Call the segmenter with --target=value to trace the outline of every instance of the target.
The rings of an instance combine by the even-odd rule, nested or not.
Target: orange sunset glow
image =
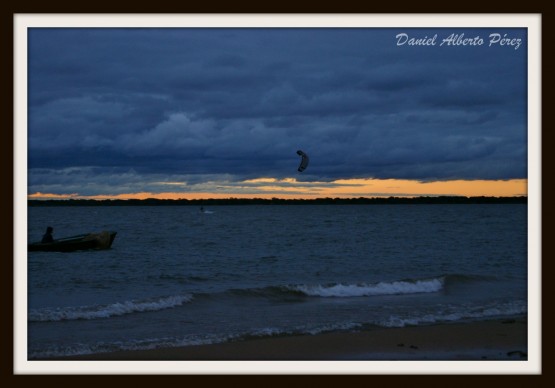
[[[195,191],[194,187],[186,192],[167,191],[161,192],[145,192],[83,196],[76,193],[71,194],[35,193],[28,195],[28,199],[93,199],[97,200],[114,199],[145,199],[149,198],[174,200],[181,199],[215,199],[238,198],[255,198],[268,199],[272,198],[293,199],[311,199],[328,197],[333,198],[381,197],[452,196],[464,196],[468,197],[479,196],[504,197],[527,196],[527,179],[499,180],[462,180],[423,182],[412,180],[386,179],[345,179],[328,182],[304,182],[289,178],[279,180],[272,178],[261,178],[241,182],[232,186],[220,183],[214,183],[214,191],[207,190],[205,185],[202,190]],[[178,182],[165,183],[170,186],[179,186]]]

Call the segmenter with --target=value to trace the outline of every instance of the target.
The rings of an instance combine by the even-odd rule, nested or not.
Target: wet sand
[[[310,335],[263,338],[217,344],[143,350],[121,351],[66,357],[57,360],[103,360],[110,361],[121,360],[134,361],[138,360],[163,361],[230,361],[234,360],[255,361],[268,361],[272,360],[293,361],[310,360],[314,361],[397,360],[527,360],[527,318],[516,318],[475,322],[396,328],[380,328],[371,330],[354,332],[338,332]]]

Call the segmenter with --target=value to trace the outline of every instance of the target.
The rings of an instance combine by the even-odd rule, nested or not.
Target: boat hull
[[[114,241],[117,232],[109,231],[105,231],[97,233],[92,233],[75,236],[59,239],[49,243],[36,242],[28,245],[28,251],[45,251],[68,252],[82,250],[94,250],[109,249]]]

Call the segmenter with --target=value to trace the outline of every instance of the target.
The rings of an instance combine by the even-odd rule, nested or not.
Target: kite
[[[300,155],[302,157],[298,170],[299,172],[303,172],[306,168],[308,164],[309,160],[308,155],[302,151],[298,149],[297,154]]]

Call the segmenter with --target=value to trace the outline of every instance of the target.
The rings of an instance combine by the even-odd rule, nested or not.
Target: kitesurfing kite
[[[302,150],[298,150],[297,153],[299,155],[302,157],[298,170],[299,172],[303,172],[306,168],[308,164],[309,160],[309,159],[306,153],[305,154]]]

